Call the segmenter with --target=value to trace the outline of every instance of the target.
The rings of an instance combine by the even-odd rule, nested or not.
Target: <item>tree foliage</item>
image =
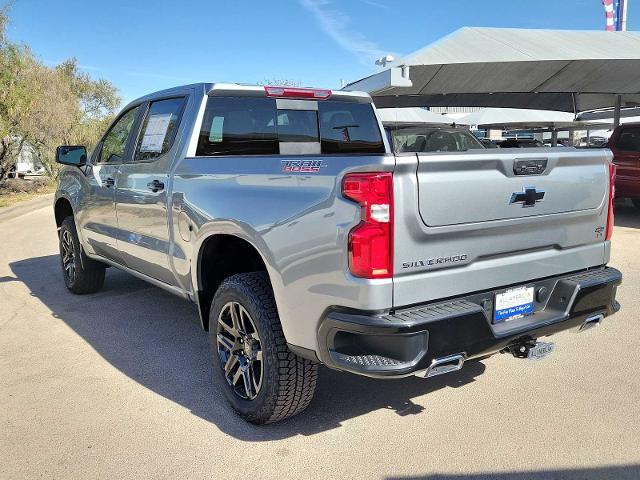
[[[75,144],[86,145],[89,149],[93,147],[119,107],[120,101],[116,88],[106,80],[95,80],[80,71],[76,60],[72,58],[55,67],[47,66],[37,59],[27,46],[8,41],[5,34],[8,17],[8,6],[0,10],[0,182],[5,179],[24,145],[28,144],[36,152],[38,159],[49,175],[56,176],[57,166],[54,159],[56,146],[63,144]]]
[[[278,78],[275,77],[271,78],[265,78],[261,81],[257,82],[258,85],[270,86],[291,87],[299,87],[303,84],[298,80],[283,78]]]

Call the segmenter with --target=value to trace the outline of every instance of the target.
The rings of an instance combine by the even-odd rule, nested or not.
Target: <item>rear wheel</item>
[[[297,356],[288,349],[281,326],[270,283],[266,274],[262,272],[254,272],[235,275],[226,279],[215,294],[210,312],[209,325],[209,335],[216,379],[223,389],[227,399],[235,411],[244,419],[255,424],[264,424],[279,421],[300,413],[309,405],[313,396],[317,380],[317,364]]]
[[[640,199],[632,199],[632,202],[634,206],[638,209],[640,209]]]
[[[101,289],[104,283],[105,275],[105,265],[86,256],[81,248],[73,217],[69,216],[63,220],[59,233],[59,243],[61,263],[65,284],[70,291],[77,294],[95,293]]]

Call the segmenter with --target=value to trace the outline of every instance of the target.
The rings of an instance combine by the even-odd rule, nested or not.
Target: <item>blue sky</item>
[[[156,90],[176,85],[201,81],[261,82],[265,79],[282,78],[298,81],[307,86],[338,88],[341,79],[354,80],[375,70],[374,59],[386,53],[398,55],[411,53],[463,26],[482,26],[535,28],[604,29],[604,11],[600,0],[239,0],[154,0],[139,0],[100,2],[88,0],[14,0],[8,34],[10,40],[27,43],[39,58],[52,66],[69,57],[76,57],[83,69],[93,76],[106,78],[116,85],[126,101]],[[636,28],[635,4],[629,7],[629,30]]]

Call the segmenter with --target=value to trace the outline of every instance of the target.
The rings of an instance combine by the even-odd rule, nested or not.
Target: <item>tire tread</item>
[[[271,285],[266,272],[251,272],[233,275],[225,280],[219,290],[223,291],[227,288],[236,288],[244,291],[258,300],[263,313],[261,325],[267,329],[267,338],[262,339],[263,342],[271,342],[273,349],[272,359],[276,362],[277,382],[272,397],[267,399],[261,409],[248,415],[239,413],[250,422],[258,424],[266,424],[280,421],[298,414],[307,408],[312,401],[318,378],[318,364],[300,357],[289,350],[281,325]]]

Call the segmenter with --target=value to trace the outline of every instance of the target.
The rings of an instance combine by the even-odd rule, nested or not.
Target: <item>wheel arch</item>
[[[54,204],[54,214],[57,228],[60,228],[64,219],[69,216],[75,216],[75,214],[72,203],[68,198],[64,196],[59,196],[56,200]]]
[[[213,296],[224,279],[235,274],[256,271],[264,271],[272,284],[272,274],[268,266],[268,262],[261,250],[247,237],[232,233],[212,233],[202,240],[198,250],[195,274],[196,292],[196,300],[203,329],[208,331],[209,313]]]

